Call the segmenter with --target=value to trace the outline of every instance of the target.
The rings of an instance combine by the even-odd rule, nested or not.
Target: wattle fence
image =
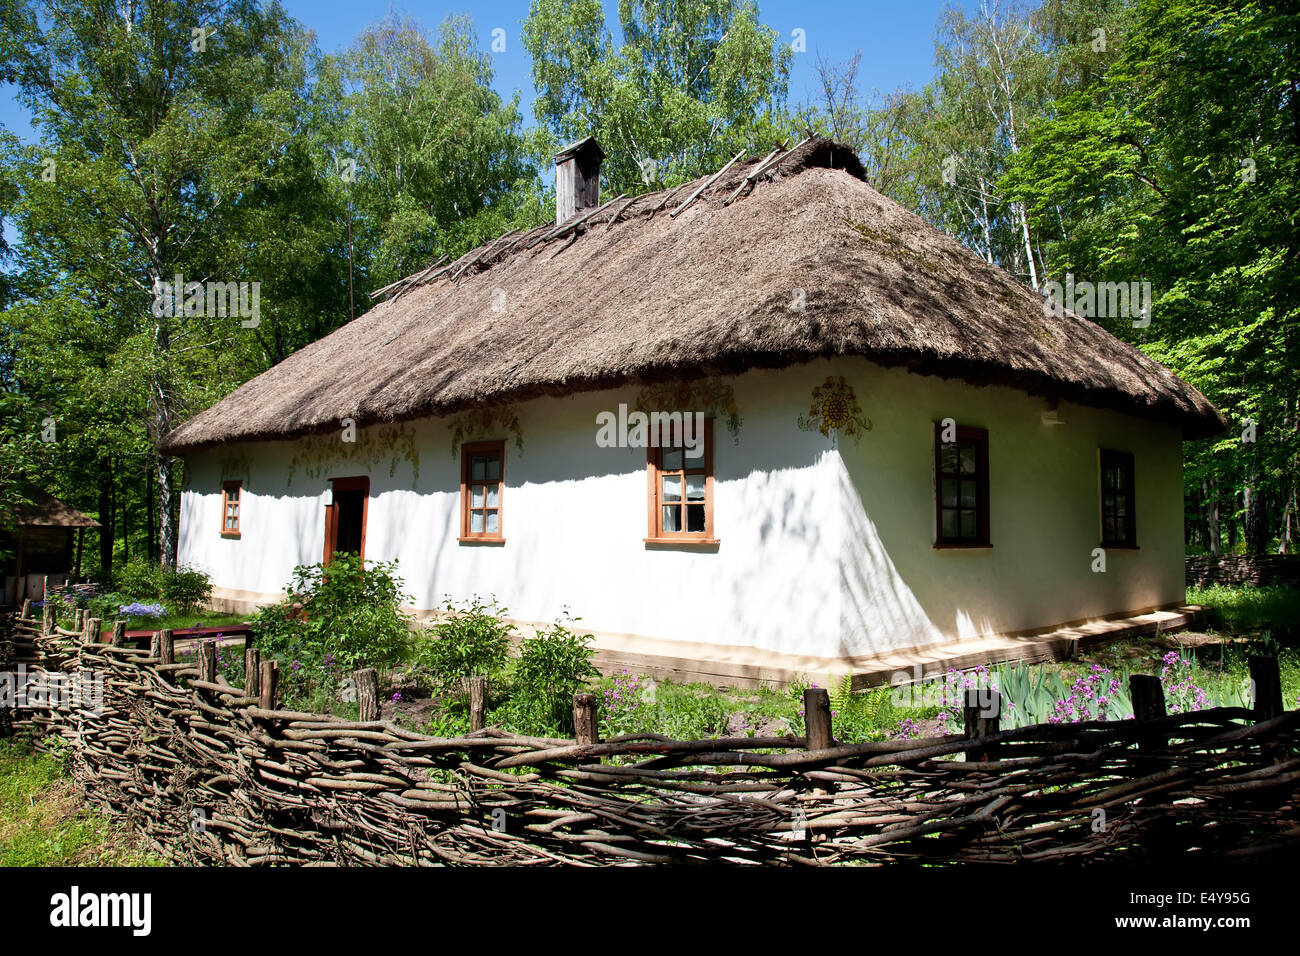
[[[1300,585],[1300,554],[1264,554],[1260,555],[1190,555],[1185,558],[1185,579],[1188,586],[1204,587],[1216,584],[1231,586],[1262,586],[1274,584]]]
[[[248,649],[248,687],[231,687],[215,674],[211,644],[200,645],[193,662],[176,662],[169,633],[158,634],[149,650],[88,640],[99,621],[76,633],[21,615],[7,617],[0,638],[0,670],[28,682],[10,729],[68,754],[73,774],[91,801],[132,826],[156,852],[175,862],[235,865],[539,865],[927,863],[1061,861],[1251,860],[1300,848],[1300,711],[1284,711],[1275,658],[1252,658],[1255,707],[1166,715],[1158,679],[1133,679],[1136,720],[1042,725],[1000,732],[997,696],[969,700],[965,735],[836,746],[824,690],[807,694],[808,737],[677,740],[647,736],[596,741],[591,694],[574,699],[580,740],[525,738],[487,728],[457,739],[434,739],[379,720],[351,721],[275,708],[276,667]]]

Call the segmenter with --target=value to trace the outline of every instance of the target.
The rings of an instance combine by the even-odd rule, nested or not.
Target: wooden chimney
[[[565,147],[555,155],[556,171],[556,200],[557,210],[556,221],[558,226],[581,212],[599,204],[600,184],[600,166],[605,154],[593,137],[588,137]]]

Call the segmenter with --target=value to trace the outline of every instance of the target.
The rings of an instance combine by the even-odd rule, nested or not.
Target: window
[[[936,547],[990,547],[989,534],[988,443],[986,429],[957,426],[951,443],[944,443],[944,425],[936,422],[935,431],[936,515]]]
[[[1134,499],[1134,458],[1131,453],[1100,449],[1102,537],[1102,547],[1136,547]]]
[[[240,537],[241,482],[223,482],[222,491],[222,517],[221,532],[222,536],[236,538]]]
[[[461,519],[460,541],[504,541],[502,518],[502,499],[504,483],[504,440],[466,444],[462,446]]]
[[[660,438],[659,447],[650,446],[647,450],[648,492],[648,543],[657,542],[715,544],[713,521],[713,420],[704,419],[703,441],[695,447],[700,453],[692,456],[687,453],[680,425],[667,428]]]

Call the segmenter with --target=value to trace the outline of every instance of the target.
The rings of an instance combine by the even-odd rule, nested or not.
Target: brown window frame
[[[1136,549],[1138,545],[1136,538],[1135,463],[1133,453],[1111,449],[1099,448],[1100,533],[1101,547],[1109,549]],[[1126,536],[1124,540],[1112,538],[1108,539],[1106,533],[1107,504],[1106,473],[1109,467],[1119,467],[1125,479],[1124,488],[1118,488],[1109,494],[1122,493],[1127,499],[1126,514],[1124,520]],[[1110,508],[1114,511],[1114,502]]]
[[[663,447],[653,443],[647,447],[648,531],[644,543],[651,545],[659,544],[715,546],[719,543],[714,530],[714,422],[712,418],[704,418],[703,464],[693,467],[687,467],[693,459],[683,456],[683,468],[667,472],[662,466]],[[705,521],[704,531],[663,531],[663,504],[661,500],[662,476],[667,473],[676,473],[683,476],[681,507],[685,508],[685,478],[687,474],[698,474],[703,472],[705,479],[704,507]]]
[[[501,544],[505,543],[504,528],[504,494],[506,465],[505,440],[495,440],[462,444],[461,448],[460,519],[460,534],[457,541],[464,544],[480,543]],[[488,480],[476,481],[472,479],[472,463],[474,455],[496,455],[500,463],[497,481],[497,504],[495,508],[486,508],[486,490],[484,494],[484,507],[479,509],[471,508],[472,501],[471,494],[473,484],[480,484],[487,488]],[[471,532],[470,514],[472,510],[484,511],[484,532]],[[491,533],[487,532],[486,511],[494,511],[498,514],[498,531]]]
[[[977,533],[975,538],[961,536],[945,537],[943,530],[943,480],[950,476],[961,482],[961,472],[946,473],[943,468],[943,422],[936,422],[934,432],[935,548],[990,548],[989,469],[988,429],[971,426],[956,426],[953,445],[974,444],[977,451],[975,468]],[[961,512],[960,503],[957,507],[946,509]],[[960,502],[960,484],[957,497]]]
[[[222,485],[220,535],[226,538],[237,539],[241,537],[240,522],[243,502],[242,489],[242,481],[224,481]],[[231,489],[235,490],[234,500],[235,510],[233,527],[227,527],[227,514],[231,499]]]

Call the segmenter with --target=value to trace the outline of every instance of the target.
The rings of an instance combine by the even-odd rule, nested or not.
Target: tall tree
[[[11,68],[41,139],[16,169],[23,194],[18,213],[28,276],[129,323],[119,347],[135,359],[148,440],[153,444],[176,423],[179,413],[211,390],[212,348],[239,349],[251,340],[239,317],[173,315],[156,307],[161,287],[180,272],[193,281],[257,281],[255,247],[226,241],[232,213],[261,187],[285,177],[294,129],[295,86],[301,84],[301,32],[276,3],[261,5],[254,0],[150,0],[115,3],[42,0],[28,17],[13,20],[23,30],[10,52]],[[171,458],[154,451],[162,560],[174,561],[175,537]]]
[[[534,110],[545,131],[534,142],[540,160],[562,143],[594,135],[608,154],[601,175],[610,192],[630,192],[684,181],[718,168],[741,149],[766,148],[791,134],[785,107],[792,51],[772,28],[760,24],[756,4],[737,0],[619,0],[618,12],[622,41],[617,44],[606,24],[600,0],[532,0],[522,39],[532,57],[534,84],[538,92]]]

